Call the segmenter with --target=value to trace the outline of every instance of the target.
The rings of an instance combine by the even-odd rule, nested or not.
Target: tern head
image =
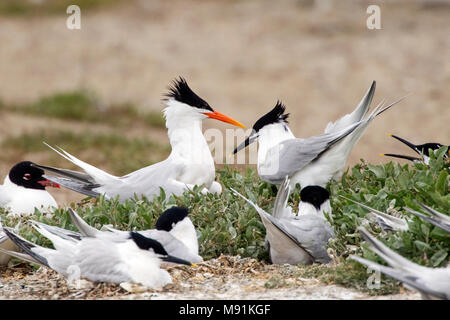
[[[53,187],[60,188],[59,184],[53,182],[43,177],[44,171],[36,166],[33,162],[28,161],[24,161],[17,164],[13,167],[11,169],[8,176],[10,181],[15,184],[22,187],[30,189],[43,190],[48,186]]]
[[[162,213],[156,222],[155,229],[169,232],[177,225],[188,219],[190,220],[188,216],[189,212],[187,208],[183,207],[171,207]]]
[[[170,262],[178,264],[182,264],[186,265],[195,266],[194,264],[185,260],[169,255],[160,242],[150,238],[148,238],[136,232],[130,232],[130,237],[140,249],[153,252],[157,257],[166,262]]]
[[[279,132],[290,132],[288,125],[288,120],[289,114],[285,114],[286,107],[281,101],[277,101],[277,102],[274,108],[266,114],[257,120],[253,126],[251,134],[247,137],[245,141],[238,146],[233,152],[234,155],[240,150],[245,148],[252,143],[258,140],[258,138],[266,133],[273,134],[275,129]]]
[[[410,142],[403,138],[390,134],[390,136],[398,140],[406,145],[412,149],[423,158],[419,158],[405,155],[394,154],[388,153],[390,154],[382,154],[382,155],[399,158],[406,159],[414,162],[418,162],[423,161],[428,164],[429,159],[430,155],[429,152],[431,148],[432,152],[437,150],[443,146],[442,144],[433,142],[431,143],[427,143],[416,145]],[[450,145],[447,149],[447,153],[444,156],[444,158],[449,159],[450,155]]]
[[[301,201],[299,205],[299,214],[310,213],[319,213],[323,214],[324,212],[328,212],[328,214],[331,214],[330,200],[330,194],[325,188],[318,186],[307,186],[302,189],[300,195]]]
[[[216,111],[203,99],[194,92],[191,89],[184,78],[180,77],[179,79],[175,79],[169,89],[169,93],[166,94],[166,102],[168,106],[164,111],[167,121],[171,117],[176,117],[178,121],[201,120],[208,118],[214,119],[241,127],[246,128],[241,123],[227,116]]]

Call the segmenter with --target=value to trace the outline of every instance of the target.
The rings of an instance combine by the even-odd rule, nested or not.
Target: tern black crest
[[[429,149],[435,151],[442,147],[443,145],[439,143],[424,143],[426,144],[418,145],[416,146],[418,150],[424,154],[424,155],[429,156]]]
[[[157,241],[150,238],[148,238],[136,232],[130,232],[130,237],[136,244],[140,249],[146,250],[153,249],[153,251],[157,254],[164,255],[168,255],[166,251],[162,245]]]
[[[206,101],[201,98],[195,93],[191,90],[184,78],[180,77],[180,78],[173,81],[172,85],[169,89],[169,93],[165,95],[168,99],[172,98],[178,101],[197,108],[204,109],[209,111],[213,111],[213,110]]]
[[[267,125],[275,123],[280,122],[288,123],[287,119],[289,115],[284,113],[286,108],[284,104],[280,101],[277,101],[277,102],[274,108],[269,112],[263,116],[254,124],[253,129],[257,132],[262,128]]]
[[[155,227],[158,230],[163,230],[168,232],[172,230],[174,224],[175,224],[181,221],[186,217],[187,217],[189,212],[187,208],[183,207],[172,207],[164,211],[161,215],[156,222]]]
[[[40,181],[47,180],[43,176],[45,171],[32,165],[35,163],[29,161],[25,161],[19,163],[12,167],[9,173],[9,179],[15,184],[26,188],[33,189],[44,190],[45,186],[37,182]]]
[[[301,190],[300,197],[302,202],[306,202],[311,204],[318,210],[319,210],[322,204],[327,200],[328,200],[330,195],[328,191],[324,188],[319,186],[307,186]]]

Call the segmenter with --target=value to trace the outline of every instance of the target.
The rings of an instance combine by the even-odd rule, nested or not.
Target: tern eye
[[[24,175],[23,179],[26,180],[30,180],[31,179],[31,175],[28,173]]]

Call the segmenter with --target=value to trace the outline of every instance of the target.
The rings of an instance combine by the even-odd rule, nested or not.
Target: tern
[[[36,208],[48,212],[53,208],[57,208],[57,204],[54,198],[46,191],[46,187],[54,187],[59,188],[59,185],[49,180],[44,177],[44,171],[36,166],[33,162],[27,161],[23,161],[13,166],[10,170],[9,174],[5,177],[3,185],[0,185],[0,207],[7,209],[10,215],[16,216],[22,214],[30,215],[34,213]]]
[[[399,230],[400,231],[405,231],[409,230],[408,220],[396,217],[375,209],[364,204],[346,197],[339,196],[358,205],[370,211],[376,218],[377,223],[378,223],[382,230],[387,231]]]
[[[421,158],[406,155],[394,154],[390,153],[382,154],[380,155],[386,156],[404,159],[414,162],[422,162],[428,165],[430,158],[430,153],[429,155],[430,150],[435,151],[444,146],[444,145],[435,142],[427,143],[416,145],[402,138],[395,135],[390,134],[390,136],[398,140],[406,145],[415,151]],[[447,146],[447,151],[444,156],[446,159],[450,159],[450,146]]]
[[[273,214],[269,214],[254,203],[233,189],[231,189],[234,193],[241,197],[256,209],[266,229],[267,239],[269,243],[270,257],[273,264],[311,264],[315,262],[323,263],[327,263],[331,260],[327,253],[328,240],[335,237],[334,231],[323,213],[327,212],[331,218],[331,210],[328,191],[320,186],[307,186],[301,190],[298,215],[295,215],[290,207],[287,203],[290,190],[289,183],[289,179],[286,177],[277,194],[274,205]]]
[[[205,187],[201,192],[221,193],[222,189],[221,184],[215,181],[215,170],[214,161],[205,138],[202,132],[202,120],[207,118],[214,119],[245,128],[242,124],[216,111],[204,100],[191,90],[184,78],[175,79],[165,99],[167,106],[163,111],[166,121],[166,125],[172,150],[168,158],[161,162],[143,168],[121,177],[115,176],[82,161],[62,149],[58,150],[49,146],[60,155],[82,169],[84,173],[75,171],[44,166],[39,167],[62,176],[47,178],[77,192],[94,197],[104,194],[107,199],[119,196],[121,202],[138,195],[143,195],[151,199],[155,196],[160,194],[160,187],[168,194],[181,195],[184,191],[191,189],[196,185]]]
[[[418,203],[422,209],[426,211],[429,215],[425,215],[407,207],[405,208],[404,209],[411,213],[428,222],[450,233],[450,216],[444,214],[439,212],[432,208],[422,203]]]
[[[20,259],[47,267],[69,278],[76,276],[85,278],[94,282],[109,282],[119,284],[125,282],[137,283],[155,289],[160,288],[172,282],[168,272],[159,267],[163,261],[195,266],[191,262],[169,255],[159,242],[135,232],[129,232],[127,241],[120,242],[109,241],[105,239],[86,237],[77,242],[59,237],[34,224],[35,229],[53,243],[55,250],[39,246],[22,238],[7,228],[4,228],[6,234],[24,253],[19,253],[1,249],[0,251]]]
[[[354,111],[335,122],[328,124],[323,134],[303,139],[295,138],[288,126],[287,119],[289,115],[284,113],[286,108],[279,100],[272,110],[262,117],[254,124],[252,132],[248,138],[234,150],[234,154],[257,140],[259,144],[257,166],[259,176],[264,181],[279,185],[287,174],[290,179],[292,188],[299,182],[302,188],[311,185],[325,186],[332,179],[339,179],[345,168],[348,156],[353,147],[360,138],[368,126],[375,117],[387,110],[400,101],[399,100],[385,107],[381,103],[365,119],[361,119],[367,112],[375,90],[375,83],[370,88],[358,106]]]
[[[381,265],[357,256],[352,255],[351,258],[375,270],[378,270],[389,276],[402,282],[405,287],[418,291],[421,293],[423,299],[450,299],[450,268],[429,268],[414,263],[403,257],[392,250],[375,238],[363,227],[359,227],[358,229],[364,239],[369,245],[372,251],[376,253],[388,263],[389,267]]]
[[[2,226],[1,219],[0,222],[0,249],[8,250],[10,251],[14,251],[18,250],[17,246],[13,243],[5,233]],[[0,253],[0,266],[3,265],[7,265],[7,264],[10,260],[10,255],[6,254]]]
[[[155,229],[135,231],[143,236],[153,239],[161,243],[162,245],[169,254],[194,263],[202,262],[203,260],[198,251],[199,249],[197,237],[194,225],[188,216],[189,210],[184,207],[171,207],[162,213],[156,222]],[[69,208],[69,214],[73,224],[76,226],[79,232],[72,231],[35,221],[30,221],[35,225],[55,235],[67,240],[80,241],[85,237],[89,237],[103,239],[115,242],[123,242],[128,241],[129,236],[129,232],[106,227],[107,231],[101,231],[87,224],[73,209]]]

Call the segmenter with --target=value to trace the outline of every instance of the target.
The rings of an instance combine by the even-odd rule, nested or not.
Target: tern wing
[[[152,229],[154,230],[137,231],[141,234],[146,237],[156,240],[161,243],[164,248],[168,254],[182,259],[190,262],[197,263],[203,261],[202,257],[197,254],[191,250],[181,241],[168,232],[160,230]]]
[[[96,229],[96,228],[92,227],[88,224],[71,208],[69,208],[69,215],[73,224],[75,225],[80,232],[82,236],[87,237],[96,237],[102,234],[103,232]]]
[[[273,235],[277,243],[284,243],[276,248],[277,251],[282,250],[284,246],[288,250],[294,245],[299,249],[307,253],[313,261],[317,258],[313,255],[318,253],[319,250],[324,250],[324,248],[317,248],[315,245],[316,240],[323,238],[319,228],[314,230],[313,225],[304,225],[301,230],[297,230],[297,227],[290,223],[285,219],[281,221],[273,217],[251,201],[243,196],[234,189],[230,188],[234,193],[241,197],[254,207],[260,216],[264,224],[269,235]],[[325,261],[326,259],[322,254],[318,254],[318,261]],[[311,232],[312,229],[313,233],[309,235],[302,234],[302,232]],[[273,249],[273,245],[271,243],[271,249]]]
[[[130,282],[133,280],[130,276],[130,271],[121,255],[119,248],[120,244],[93,238],[84,238],[82,242],[80,242],[77,255],[74,260],[74,265],[79,269],[82,276],[92,281],[99,282],[110,282],[115,283]]]
[[[268,150],[264,162],[258,166],[258,170],[259,174],[262,179],[271,183],[281,183],[286,176],[291,176],[312,162],[317,159],[334,145],[353,132],[362,122],[358,122],[349,126],[344,130],[337,132],[323,134],[305,139],[298,138],[286,140]]]
[[[284,217],[288,218],[292,216],[292,210],[287,204],[288,199],[290,192],[289,178],[286,176],[283,182],[280,186],[274,203],[274,207],[273,211],[272,216],[279,219]]]
[[[104,184],[120,181],[118,177],[112,175],[87,163],[82,161],[60,148],[57,150],[56,148],[52,147],[44,142],[45,146],[46,145],[58,154],[82,169],[83,169],[90,178],[89,180],[90,182],[95,181],[95,183],[103,185]],[[63,175],[66,171],[62,171]],[[69,171],[72,172],[74,171]]]
[[[432,296],[436,298],[445,300],[450,298],[450,292],[442,292],[434,290],[428,286],[426,282],[421,279],[420,275],[413,275],[406,273],[403,271],[381,265],[357,256],[352,255],[350,258],[373,269],[381,272],[397,280],[401,281],[404,285],[408,287],[416,290],[427,296]]]
[[[329,122],[324,131],[326,133],[336,132],[341,130],[356,122],[361,121],[368,111],[374,95],[377,82],[373,81],[371,86],[368,90],[365,95],[360,102],[353,112],[346,115],[342,117],[334,122]]]
[[[86,183],[80,182],[76,180],[72,180],[67,178],[52,176],[44,175],[43,177],[55,183],[56,183],[76,192],[92,197],[97,197],[101,195],[101,193],[94,190],[96,188],[101,187],[101,185],[97,184]]]
[[[328,240],[335,237],[333,229],[325,219],[316,215],[309,214],[305,215],[300,215],[294,218],[286,219],[281,219],[285,230],[300,243],[302,247],[311,254],[315,261],[322,263],[327,263],[331,260],[327,252]]]
[[[377,220],[380,225],[383,229],[385,228],[389,229],[406,231],[409,229],[407,221],[404,219],[399,218],[392,216],[380,211],[370,207],[364,204],[346,197],[342,196],[341,197],[347,200],[357,204],[362,207],[368,210],[377,217]]]
[[[411,213],[428,222],[448,232],[450,232],[450,217],[446,216],[439,212],[423,204],[420,204],[422,208],[423,208],[431,215],[429,216],[425,215],[414,210],[409,208],[403,208],[406,210]]]
[[[80,233],[65,229],[55,226],[51,226],[38,221],[30,220],[31,223],[40,227],[47,230],[49,232],[66,240],[68,240],[76,242],[80,241],[82,239],[82,235]]]
[[[419,274],[428,268],[416,264],[403,257],[385,245],[374,237],[363,227],[359,227],[358,229],[361,234],[363,238],[370,246],[371,250],[378,254],[380,256],[391,266],[396,269],[411,273],[412,274]]]

